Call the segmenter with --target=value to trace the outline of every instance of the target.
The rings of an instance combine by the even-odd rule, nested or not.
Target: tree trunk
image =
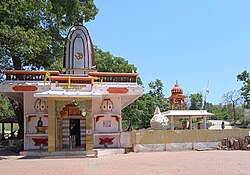
[[[11,99],[9,99],[11,104],[13,108],[18,121],[19,129],[18,134],[18,138],[23,139],[24,133],[24,121],[23,110],[23,106],[22,104]]]
[[[12,56],[13,64],[15,70],[21,70],[22,68],[22,66],[20,58],[17,56]]]
[[[235,102],[233,100],[233,111],[234,123],[234,127],[236,124],[236,115]]]
[[[23,104],[22,104],[11,99],[10,100],[10,101],[15,112],[16,117],[17,117],[19,128],[18,134],[18,138],[23,139],[24,135],[24,118],[23,114],[24,110],[23,108]],[[12,55],[13,65],[15,70],[20,70],[22,69],[22,65],[21,60],[19,56]]]

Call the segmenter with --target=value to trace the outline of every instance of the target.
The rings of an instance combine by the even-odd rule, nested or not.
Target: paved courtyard
[[[131,153],[123,155],[116,155],[97,158],[67,159],[25,159],[18,157],[5,157],[5,159],[0,159],[0,174],[5,175],[79,175],[153,175],[230,175],[245,175],[250,174],[250,152],[244,151],[183,151],[179,152],[171,152],[137,153]]]

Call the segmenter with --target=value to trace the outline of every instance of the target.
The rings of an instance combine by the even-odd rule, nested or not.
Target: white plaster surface
[[[170,125],[169,120],[165,115],[161,115],[163,114],[161,113],[159,107],[156,107],[154,115],[150,121],[151,127],[153,129],[158,129],[165,130],[170,128]]]
[[[173,151],[188,150],[203,149],[210,148],[214,149],[218,147],[220,143],[218,142],[190,142],[186,143],[177,143],[159,144],[136,144],[133,146],[134,152],[150,152],[167,151]]]
[[[189,142],[190,143],[174,143],[166,144],[166,151],[172,151],[179,150],[177,151],[182,150],[192,150],[193,146],[193,143]]]
[[[134,152],[154,152],[165,151],[165,144],[138,144],[134,145]]]
[[[132,133],[130,132],[123,132],[122,131],[120,140],[121,142],[121,147],[124,148],[131,148],[132,146]]]

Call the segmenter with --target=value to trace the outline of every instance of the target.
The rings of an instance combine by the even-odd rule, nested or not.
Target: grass
[[[11,124],[10,123],[6,123],[5,122],[4,127],[5,132],[10,132],[11,130]],[[18,131],[19,127],[17,123],[14,123],[13,126],[13,131]],[[0,132],[2,132],[2,124],[0,124]]]

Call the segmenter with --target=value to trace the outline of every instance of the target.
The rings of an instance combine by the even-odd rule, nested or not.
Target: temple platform
[[[74,150],[70,151],[66,150],[68,151],[61,150],[63,151],[50,152],[42,150],[34,150],[24,151],[20,152],[20,156],[22,156],[25,158],[39,158],[52,159],[63,158],[61,159],[70,158],[96,158],[106,156],[108,156],[120,154],[125,154],[126,152],[127,151],[123,148],[108,148],[104,149],[94,149],[91,151]]]
[[[101,148],[99,149],[93,149],[93,151],[97,152],[97,157],[100,157],[114,155],[121,154],[125,154],[126,152],[125,148]]]
[[[53,158],[57,159],[58,158],[81,158],[94,157],[95,153],[84,151],[61,151],[51,152],[39,150],[31,150],[27,151],[24,151],[20,152],[20,155],[24,157],[31,158],[49,158],[49,159]],[[90,156],[87,155],[89,154]]]

